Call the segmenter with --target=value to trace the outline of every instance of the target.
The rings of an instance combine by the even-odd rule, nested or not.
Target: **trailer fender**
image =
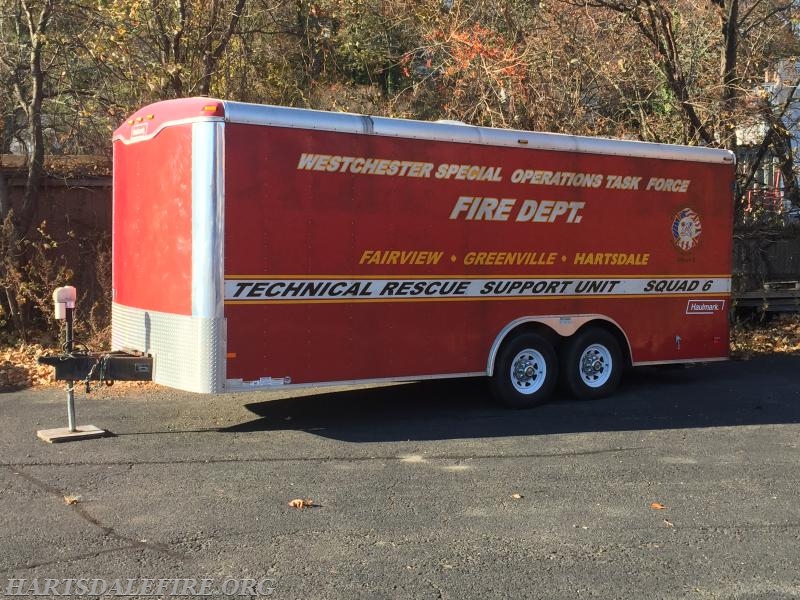
[[[598,314],[580,314],[576,315],[556,315],[523,317],[515,320],[506,325],[497,335],[492,345],[488,356],[486,373],[489,377],[493,376],[496,360],[500,347],[510,334],[520,327],[529,324],[543,325],[562,338],[566,338],[574,334],[582,327],[591,321],[604,321],[616,328],[624,338],[628,357],[632,357],[630,342],[627,334],[617,322],[607,316]]]

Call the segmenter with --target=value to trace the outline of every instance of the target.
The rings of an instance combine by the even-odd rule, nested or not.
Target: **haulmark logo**
[[[693,210],[689,208],[685,208],[675,215],[672,225],[672,233],[675,245],[682,250],[687,252],[696,247],[699,243],[702,230],[702,225],[698,214]]]
[[[705,299],[701,300],[689,300],[687,304],[686,314],[713,314],[722,312],[725,304],[725,300]]]
[[[140,123],[135,125],[131,128],[131,137],[137,137],[145,135],[148,133],[148,123]]]

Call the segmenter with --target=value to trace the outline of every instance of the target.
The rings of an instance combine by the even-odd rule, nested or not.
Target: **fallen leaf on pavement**
[[[302,509],[308,507],[313,507],[314,505],[312,499],[293,499],[287,504],[293,508]]]
[[[68,505],[74,505],[82,501],[82,497],[78,495],[65,495],[64,498],[64,503]]]
[[[654,510],[665,510],[666,508],[667,507],[662,504],[657,502],[654,502],[650,504],[650,508]]]
[[[518,493],[515,493],[511,495],[512,500],[513,499],[520,499],[524,498],[524,496]]]

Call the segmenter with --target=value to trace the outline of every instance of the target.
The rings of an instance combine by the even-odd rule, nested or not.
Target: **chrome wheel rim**
[[[600,344],[592,344],[585,349],[580,358],[578,367],[581,379],[586,386],[593,388],[598,388],[604,385],[608,381],[611,376],[613,368],[613,361],[610,351],[604,346]]]
[[[534,394],[542,387],[545,381],[547,373],[547,366],[545,358],[539,351],[532,349],[526,349],[519,352],[512,361],[509,373],[512,385],[517,392],[526,395]]]

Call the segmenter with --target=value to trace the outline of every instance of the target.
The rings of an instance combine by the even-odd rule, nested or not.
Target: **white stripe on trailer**
[[[231,303],[274,302],[342,301],[353,302],[399,300],[485,299],[517,298],[521,299],[579,297],[655,297],[730,293],[730,278],[722,277],[643,278],[460,278],[426,278],[233,278],[225,280],[225,301]]]

